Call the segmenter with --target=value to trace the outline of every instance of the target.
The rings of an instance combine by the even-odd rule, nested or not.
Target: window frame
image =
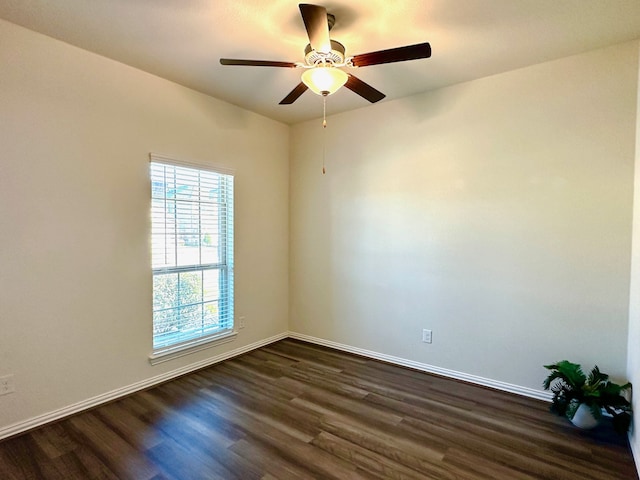
[[[203,333],[156,346],[156,334],[152,333],[152,352],[149,356],[149,361],[153,365],[234,340],[237,335],[237,328],[234,318],[234,264],[233,260],[234,238],[234,171],[227,168],[183,161],[152,153],[149,156],[150,208],[151,270],[154,285],[156,276],[176,274],[200,273],[204,287],[204,272],[218,271],[218,297],[219,318],[224,319],[225,328],[207,333],[203,328]],[[154,200],[160,199],[154,196],[153,173],[154,165],[162,165],[173,168],[196,170],[199,178],[201,171],[226,176],[221,181],[228,187],[225,196],[224,219],[217,224],[217,228],[220,232],[220,251],[217,262],[202,262],[202,250],[200,250],[197,264],[179,265],[177,260],[178,255],[176,246],[176,263],[172,266],[154,267],[154,236],[153,229]],[[202,202],[200,198],[195,203],[198,207],[197,217],[199,228],[198,246],[202,249],[202,232],[200,228],[202,221]],[[193,304],[204,307],[207,303],[203,289],[200,293],[200,301]],[[155,306],[152,302],[152,323],[155,327]],[[169,208],[165,207],[162,213],[166,216]],[[167,197],[166,191],[162,196],[166,203]],[[176,238],[179,226],[175,226]],[[174,304],[176,307],[180,305],[179,301]],[[200,188],[200,178],[197,184]],[[177,206],[177,200],[173,204]]]

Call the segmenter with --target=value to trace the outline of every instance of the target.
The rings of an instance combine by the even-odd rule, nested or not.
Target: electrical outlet
[[[427,343],[432,343],[432,331],[428,329],[423,329],[422,334],[422,342]]]
[[[238,325],[239,329],[244,329],[246,325],[245,318],[245,316],[240,316],[238,319]]]
[[[12,393],[15,391],[14,386],[13,379],[13,375],[5,375],[7,376],[0,377],[0,395],[3,395]]]

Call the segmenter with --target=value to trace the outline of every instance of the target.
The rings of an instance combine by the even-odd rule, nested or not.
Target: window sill
[[[149,362],[154,365],[178,358],[184,356],[209,348],[233,341],[237,335],[237,331],[232,331],[210,338],[200,339],[174,346],[164,347],[153,352],[149,357]]]

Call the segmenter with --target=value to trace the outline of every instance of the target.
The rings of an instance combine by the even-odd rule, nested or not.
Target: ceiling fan
[[[300,83],[279,103],[283,105],[293,104],[308,88],[318,95],[326,97],[344,86],[372,103],[382,100],[385,95],[370,85],[342,69],[405,61],[431,57],[431,48],[428,42],[362,54],[349,57],[345,55],[346,48],[337,41],[330,39],[329,32],[335,23],[335,16],[328,13],[324,7],[310,4],[299,4],[300,11],[310,43],[306,46],[304,62],[294,62],[259,60],[249,60],[220,58],[221,65],[243,66],[257,66],[295,68],[301,68],[305,70],[302,74]]]

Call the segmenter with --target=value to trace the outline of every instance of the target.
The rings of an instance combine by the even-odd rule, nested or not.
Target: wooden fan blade
[[[326,9],[324,7],[308,4],[298,4],[311,47],[318,52],[327,53],[331,53],[331,47]]]
[[[348,79],[346,83],[345,82],[345,87],[369,101],[369,102],[374,103],[379,101],[385,98],[385,94],[377,90],[373,87],[351,74],[348,74]]]
[[[219,62],[223,65],[242,66],[255,66],[278,67],[295,68],[296,64],[292,62],[271,61],[259,60],[253,60],[233,59],[221,58]]]
[[[388,63],[398,62],[423,58],[429,58],[431,55],[431,48],[429,42],[423,43],[384,50],[362,54],[354,56],[352,62],[354,66],[359,67]]]
[[[305,84],[301,82],[281,101],[278,103],[281,105],[288,105],[293,103],[309,88]]]

